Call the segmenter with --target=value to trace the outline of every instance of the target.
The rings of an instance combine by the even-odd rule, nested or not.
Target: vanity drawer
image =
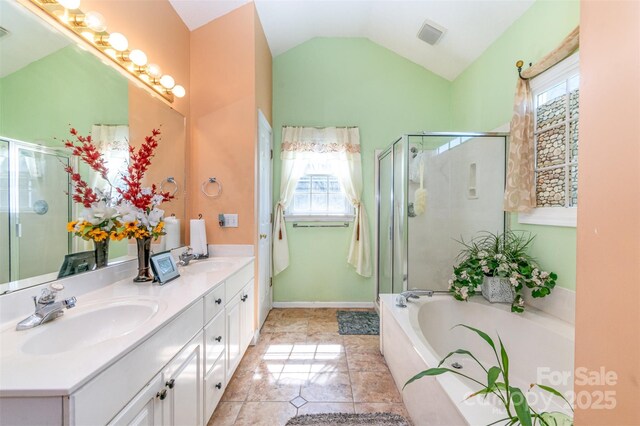
[[[226,280],[225,284],[226,288],[226,292],[227,300],[231,300],[247,283],[253,279],[254,275],[254,265],[253,261],[252,261]]]
[[[205,328],[204,338],[205,340],[205,372],[208,372],[211,367],[218,359],[223,352],[226,344],[225,333],[225,316],[221,311]]]
[[[224,357],[223,355],[213,367],[209,373],[205,378],[204,389],[204,396],[205,400],[204,404],[205,410],[205,423],[209,420],[222,396],[225,390],[224,371]]]
[[[206,324],[220,312],[223,310],[226,303],[225,296],[225,286],[226,285],[222,284],[204,296],[205,313],[204,324]]]

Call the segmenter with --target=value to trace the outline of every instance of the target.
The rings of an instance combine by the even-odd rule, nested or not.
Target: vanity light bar
[[[139,49],[130,50],[128,40],[123,34],[116,32],[110,33],[106,31],[106,24],[101,14],[92,11],[85,13],[79,9],[80,0],[24,0],[32,4],[88,43],[110,60],[136,79],[171,103],[175,97],[182,98],[186,93],[184,87],[175,83],[174,79],[169,75],[163,75],[158,65],[148,63],[146,55]]]

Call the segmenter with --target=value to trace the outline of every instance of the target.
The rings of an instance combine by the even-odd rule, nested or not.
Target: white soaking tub
[[[522,314],[511,313],[509,304],[490,304],[481,297],[474,297],[468,302],[460,302],[447,295],[438,295],[412,300],[405,309],[395,306],[396,295],[380,295],[381,327],[381,348],[399,389],[414,375],[427,368],[435,367],[449,353],[459,348],[469,350],[488,368],[497,364],[491,348],[473,331],[461,327],[451,328],[458,324],[465,324],[488,333],[494,341],[499,352],[498,333],[504,343],[510,359],[510,385],[518,387],[526,394],[531,383],[538,383],[552,386],[567,396],[571,396],[573,386],[574,326],[530,307]],[[486,425],[504,417],[504,411],[490,401],[477,397],[465,400],[470,394],[480,389],[478,384],[451,373],[434,377],[425,377],[407,386],[403,392],[403,399],[415,425]],[[559,398],[534,390],[527,397],[535,411],[570,411]],[[486,374],[470,357],[455,354],[442,365],[451,369],[454,362],[462,365],[460,372],[486,384]],[[554,380],[563,375],[564,380]]]

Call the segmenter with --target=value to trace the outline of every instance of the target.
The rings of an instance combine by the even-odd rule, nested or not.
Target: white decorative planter
[[[515,296],[515,292],[508,278],[496,277],[491,277],[485,276],[481,286],[482,294],[490,303],[513,303]]]

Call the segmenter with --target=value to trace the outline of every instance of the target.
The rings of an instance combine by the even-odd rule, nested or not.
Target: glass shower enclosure
[[[503,232],[505,228],[505,215],[502,208],[505,179],[507,133],[428,133],[404,134],[377,156],[376,198],[377,204],[376,250],[377,254],[377,294],[399,293],[408,289],[426,289],[447,292],[449,279],[461,247],[458,241],[468,241],[483,231]]]

